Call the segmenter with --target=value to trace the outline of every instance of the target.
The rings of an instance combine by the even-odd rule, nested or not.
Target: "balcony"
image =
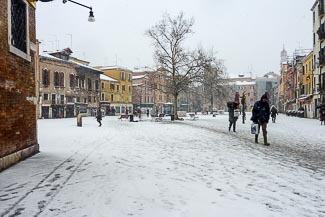
[[[324,40],[325,38],[325,30],[321,28],[319,28],[317,32],[319,39],[320,40]]]

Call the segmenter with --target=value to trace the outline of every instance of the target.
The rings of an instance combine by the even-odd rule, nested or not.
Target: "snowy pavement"
[[[244,125],[238,122],[237,132],[228,132],[228,117],[224,115],[214,116],[200,116],[198,120],[152,122],[148,120],[133,123],[119,120],[115,117],[104,117],[102,127],[98,127],[97,122],[91,117],[83,119],[83,128],[76,127],[76,119],[38,120],[39,132],[40,153],[0,173],[0,216],[53,216],[84,217],[89,216],[122,217],[127,216],[168,217],[261,216],[325,216],[325,126],[320,126],[319,121],[290,117],[280,116],[275,124],[270,123],[268,128],[271,147],[253,143],[253,137],[250,133],[249,121]]]

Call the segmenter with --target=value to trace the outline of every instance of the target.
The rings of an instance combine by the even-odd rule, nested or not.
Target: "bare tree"
[[[184,41],[193,33],[192,28],[194,24],[194,18],[188,20],[184,18],[184,14],[181,12],[177,17],[173,18],[168,14],[164,15],[162,20],[157,24],[146,31],[146,35],[152,39],[155,47],[155,57],[161,67],[165,70],[167,75],[166,90],[172,94],[174,98],[174,114],[177,119],[177,101],[179,93],[187,88],[189,84],[199,79],[203,71],[203,67],[208,62],[212,60],[212,58],[208,58],[206,54],[200,49],[189,51],[184,48]]]
[[[205,97],[210,103],[209,109],[211,113],[213,111],[214,105],[215,100],[218,99],[221,101],[227,96],[226,83],[225,74],[225,67],[222,60],[216,60],[206,65],[205,68],[202,78],[201,82],[203,86],[204,90]]]

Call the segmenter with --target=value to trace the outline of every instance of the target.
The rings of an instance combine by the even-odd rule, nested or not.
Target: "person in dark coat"
[[[271,111],[272,122],[275,123],[276,117],[278,115],[278,111],[276,107],[273,105],[271,107],[270,113]]]
[[[100,124],[99,127],[103,126],[102,125],[101,121],[102,119],[102,115],[100,107],[97,112],[97,117],[96,115],[97,122]]]
[[[325,126],[325,107],[321,107],[319,111],[320,112],[320,116],[321,126],[323,123],[323,121]]]
[[[149,113],[150,113],[149,109],[146,110],[147,117],[149,117]]]
[[[258,124],[258,132],[260,132],[260,127],[262,127],[263,136],[264,140],[264,145],[270,145],[270,143],[268,143],[267,134],[267,125],[269,121],[270,115],[270,109],[268,101],[268,97],[267,94],[264,94],[261,98],[261,100],[256,102],[254,105],[252,112],[252,117],[251,119],[254,123]],[[256,134],[255,137],[255,143],[258,143],[258,134]]]
[[[232,126],[233,128],[233,132],[236,132],[236,121],[238,120],[238,116],[236,114],[235,116],[236,103],[232,102],[229,102],[227,103],[229,115],[229,127],[228,129],[230,132],[231,128]]]

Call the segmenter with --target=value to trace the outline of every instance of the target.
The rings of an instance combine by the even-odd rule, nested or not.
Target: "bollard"
[[[77,117],[77,125],[78,127],[82,127],[82,116],[79,114]]]

